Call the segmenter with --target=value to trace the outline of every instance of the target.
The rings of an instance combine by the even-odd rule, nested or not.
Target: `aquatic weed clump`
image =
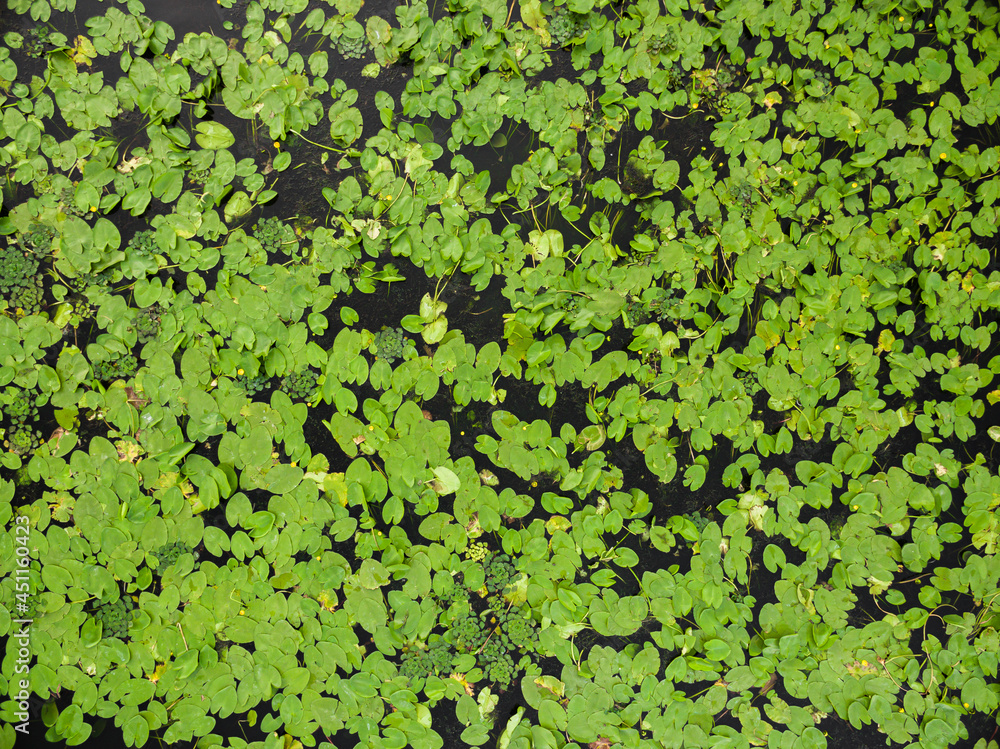
[[[156,236],[156,232],[152,230],[142,230],[134,234],[126,246],[126,253],[133,253],[140,256],[147,257],[153,257],[157,249]]]
[[[548,30],[553,47],[565,47],[572,39],[580,34],[583,28],[581,15],[571,12],[566,6],[560,6],[548,20]]]
[[[409,645],[404,647],[399,671],[401,675],[411,679],[422,678],[432,675],[438,675],[447,671],[452,667],[455,654],[447,641],[436,636],[429,641],[426,646],[417,645]]]
[[[300,372],[291,373],[284,378],[281,383],[281,389],[285,392],[294,400],[308,400],[314,393],[316,389],[319,374],[309,368]]]
[[[6,449],[18,455],[26,455],[35,451],[42,444],[42,437],[39,431],[25,424],[18,424],[9,430],[7,436],[3,444]]]
[[[531,655],[537,647],[537,624],[526,615],[523,608],[509,605],[499,595],[490,598],[490,607],[477,614],[471,608],[464,611],[454,620],[449,628],[447,637],[457,654],[471,654],[475,656],[477,666],[494,682],[505,689],[531,660]]]
[[[257,221],[253,227],[253,236],[260,242],[263,249],[270,255],[281,253],[288,254],[287,247],[295,243],[294,231],[277,217],[269,217]]]
[[[647,41],[647,48],[650,53],[657,54],[664,52],[670,52],[676,50],[678,45],[678,37],[675,28],[668,28],[666,31],[652,35]]]
[[[259,373],[256,375],[246,375],[241,369],[235,380],[237,386],[241,388],[248,397],[252,397],[266,388],[269,379],[266,375]]]
[[[409,341],[401,328],[396,328],[386,327],[374,335],[374,352],[377,358],[383,359],[390,364],[397,359],[403,356],[405,346]]]
[[[114,361],[108,361],[96,362],[92,366],[95,379],[104,382],[109,382],[120,379],[128,379],[134,376],[138,368],[138,363],[136,357],[131,354],[127,354]]]
[[[6,388],[4,393],[2,410],[5,417],[13,424],[24,424],[34,419],[38,413],[34,397],[31,392],[18,388]]]
[[[338,53],[346,59],[361,59],[369,52],[371,48],[366,37],[364,29],[357,21],[351,21],[346,25],[344,30],[337,42],[336,46]]]
[[[128,638],[128,631],[132,619],[135,603],[131,597],[123,596],[115,602],[104,602],[95,607],[91,614],[94,619],[103,625],[102,639],[117,638],[124,640]]]
[[[510,556],[504,553],[491,552],[482,562],[486,580],[485,585],[490,594],[502,594],[519,574]]]
[[[0,249],[0,294],[6,302],[9,309],[18,310],[23,314],[32,314],[40,309],[43,293],[43,278],[39,271],[40,259],[34,252],[26,251],[16,244],[10,244]]]
[[[160,317],[162,310],[159,306],[155,306],[141,310],[137,313],[132,325],[132,327],[136,333],[138,341],[144,344],[155,339],[159,332],[161,323]]]
[[[152,553],[157,558],[159,565],[157,569],[160,571],[173,564],[183,555],[193,551],[193,547],[186,543],[180,541],[176,541],[161,546]]]
[[[46,255],[50,252],[52,243],[56,233],[54,228],[48,225],[39,223],[33,223],[27,232],[20,236],[20,241],[26,245],[32,248],[37,256],[42,256]]]

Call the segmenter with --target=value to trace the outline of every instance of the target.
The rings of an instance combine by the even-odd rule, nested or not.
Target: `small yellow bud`
[[[537,481],[532,481],[531,484],[532,487],[537,487]]]
[[[373,425],[369,425],[369,431],[373,431],[374,430],[374,426]]]
[[[867,660],[862,660],[861,663],[862,667],[867,667],[868,665],[868,664]]]
[[[245,614],[245,610],[243,609],[242,608],[239,612],[239,616],[240,614],[241,616]]]
[[[856,188],[858,187],[858,183],[854,182],[853,184],[852,182],[852,188]]]
[[[900,714],[901,713],[905,712],[904,709],[905,708],[900,707],[899,710]]]
[[[281,145],[279,141],[274,141],[273,143],[273,147],[281,149],[280,148]]]
[[[901,23],[905,22],[905,18],[903,16],[899,16],[899,22]]]
[[[241,376],[245,373],[244,369],[241,368],[237,370],[237,374]]]
[[[947,154],[945,153],[941,153],[940,155],[940,159],[944,160],[947,159]]]
[[[90,212],[95,212],[99,209],[96,206],[92,206],[89,208]]]
[[[857,505],[853,505],[852,508],[852,510],[858,510],[859,508],[859,506]]]
[[[970,704],[966,702],[963,703],[964,708],[969,708],[970,706]]]

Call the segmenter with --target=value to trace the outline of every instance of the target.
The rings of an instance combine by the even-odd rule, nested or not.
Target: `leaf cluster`
[[[135,614],[135,603],[130,596],[121,596],[115,601],[102,602],[96,605],[90,613],[94,621],[102,626],[102,638],[106,639],[115,638],[126,641],[129,637],[129,630]]]

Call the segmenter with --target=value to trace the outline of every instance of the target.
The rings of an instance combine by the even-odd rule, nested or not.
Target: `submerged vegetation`
[[[181,36],[140,0],[2,0],[10,10],[0,18],[0,431],[0,517],[31,534],[5,536],[0,635],[31,617],[29,677],[22,676],[11,636],[0,684],[12,696],[26,677],[40,720],[11,698],[0,703],[3,747],[13,745],[16,724],[73,747],[114,728],[129,746],[179,743],[261,749],[298,746],[701,747],[816,749],[860,744],[941,749],[965,740],[981,749],[997,747],[1000,517],[998,348],[1000,181],[1000,11],[989,2],[526,0],[371,3],[352,0],[220,0],[210,27]]]

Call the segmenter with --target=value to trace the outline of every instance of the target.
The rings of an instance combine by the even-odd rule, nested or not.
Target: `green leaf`
[[[423,338],[426,343],[432,345],[441,341],[448,329],[447,319],[442,316],[437,318],[425,327],[420,332]]]
[[[210,121],[208,122],[199,122],[196,126],[197,133],[195,139],[199,146],[206,149],[215,150],[231,147],[235,142],[235,137],[229,129],[220,123]]]
[[[765,566],[770,572],[774,573],[785,566],[785,562],[786,558],[783,550],[779,547],[773,544],[769,544],[764,550],[763,557],[763,561]]]
[[[274,157],[272,164],[275,171],[285,171],[291,164],[291,154],[286,151],[282,151]]]
[[[339,702],[335,698],[325,697],[320,697],[313,700],[309,705],[312,714],[316,719],[322,729],[328,734],[333,734],[343,728],[344,724],[339,717]]]
[[[478,746],[487,742],[489,738],[489,727],[481,723],[476,723],[466,728],[461,734],[460,739],[465,745]]]
[[[730,647],[728,643],[720,639],[711,639],[706,642],[704,646],[706,655],[710,660],[721,661],[725,659],[730,653]]]
[[[253,205],[249,196],[244,191],[236,191],[229,199],[224,209],[225,222],[231,223],[248,213],[252,209]]]
[[[434,486],[435,491],[440,495],[447,495],[458,491],[462,484],[458,476],[450,469],[444,466],[433,468],[433,471],[437,480]]]
[[[103,634],[103,626],[101,622],[89,616],[84,622],[80,634],[80,641],[84,648],[93,648],[101,641]]]

